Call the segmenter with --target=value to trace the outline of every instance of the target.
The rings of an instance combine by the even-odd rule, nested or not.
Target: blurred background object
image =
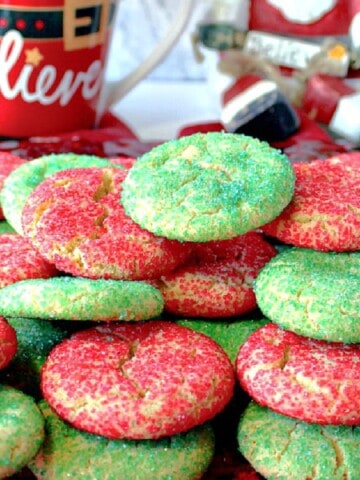
[[[130,126],[141,139],[147,141],[168,139],[177,135],[179,128],[189,123],[200,123],[218,120],[220,113],[220,99],[209,87],[209,78],[217,78],[211,73],[217,69],[218,55],[216,50],[204,50],[205,61],[199,62],[194,52],[193,36],[198,24],[207,18],[212,9],[214,0],[194,0],[194,9],[188,25],[178,42],[162,63],[113,108],[113,112]],[[128,73],[145,58],[163,36],[167,34],[169,25],[176,15],[180,3],[173,0],[121,0],[115,22],[115,36],[110,53],[107,75],[111,81]],[[224,3],[235,0],[220,0]]]
[[[274,83],[288,101],[289,107],[300,108],[311,120],[322,124],[332,135],[360,145],[360,35],[358,30],[360,23],[360,0],[240,0],[194,0],[193,12],[188,25],[177,44],[159,66],[115,109],[144,138],[161,140],[176,135],[180,128],[193,124],[219,122],[230,89],[254,73]],[[159,39],[166,34],[169,24],[175,17],[179,3],[172,0],[120,0],[119,14],[115,22],[117,39],[113,44],[109,75],[129,71],[146,56]],[[234,118],[243,118],[242,104],[248,109],[250,100],[242,95],[238,113],[237,104],[230,107]],[[328,94],[331,89],[332,112],[328,114]],[[358,119],[354,125],[350,113]],[[264,97],[255,99],[262,104]],[[340,127],[346,124],[346,132]]]
[[[173,0],[120,0],[117,17],[115,23],[115,37],[112,48],[109,75],[114,76],[122,75],[134,69],[148,54],[151,50],[167,32],[168,26],[174,19],[178,9],[178,3]],[[194,56],[191,39],[191,33],[196,29],[196,25],[207,13],[211,0],[194,0],[194,10],[188,26],[177,45],[161,64],[149,75],[148,79],[165,80],[204,80],[206,75],[204,64],[197,62]]]

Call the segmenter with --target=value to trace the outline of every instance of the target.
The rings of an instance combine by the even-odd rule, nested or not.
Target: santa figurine
[[[360,0],[221,0],[213,0],[213,20],[199,30],[204,44],[211,38],[211,48],[216,48],[217,33],[222,42],[219,67],[221,71],[231,76],[233,80],[223,93],[223,122],[232,131],[248,131],[248,126],[243,124],[250,119],[253,125],[259,114],[263,122],[266,116],[281,112],[286,115],[286,123],[280,117],[278,137],[292,134],[300,125],[296,115],[298,107],[313,120],[326,125],[330,132],[355,144],[360,144]],[[233,7],[233,13],[242,11],[241,18],[216,19],[218,5],[225,2]],[[257,106],[255,119],[250,117],[253,103]],[[275,117],[267,120],[273,127]],[[281,131],[281,125],[287,125],[287,131]],[[280,100],[282,108],[275,108]],[[271,98],[275,102],[273,106],[269,104]],[[263,105],[268,110],[259,111]],[[224,32],[228,34],[224,43]]]
[[[254,0],[250,2],[249,29],[295,36],[313,37],[318,36],[337,36],[348,35],[350,25],[355,15],[360,9],[360,4],[359,0]]]

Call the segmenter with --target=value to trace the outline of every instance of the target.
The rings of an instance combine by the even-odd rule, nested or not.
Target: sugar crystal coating
[[[323,160],[314,160],[309,163],[297,163],[293,165],[296,177],[294,195],[292,200],[279,216],[262,228],[264,232],[286,243],[299,247],[327,251],[355,251],[360,249],[360,152],[351,152],[342,154]]]
[[[31,318],[11,317],[7,317],[7,322],[16,331],[17,347],[16,353],[7,369],[0,373],[0,382],[17,388],[37,398],[40,396],[39,386],[40,382],[40,370],[47,356],[52,348],[69,334],[67,330],[57,322],[53,322],[46,320]]]
[[[28,240],[17,234],[5,233],[0,236],[0,289],[10,284],[21,280],[33,278],[50,278],[58,273],[54,265],[45,260],[43,257]]]
[[[22,210],[28,196],[32,192],[34,188],[46,178],[59,171],[67,169],[93,166],[102,167],[113,165],[106,159],[91,155],[85,155],[68,153],[62,154],[52,154],[43,156],[22,164],[8,175],[4,181],[3,187],[0,193],[0,200],[5,218],[18,233],[22,235],[21,214]],[[119,164],[118,168],[122,168]]]
[[[0,317],[0,370],[6,367],[11,361],[15,355],[17,350],[17,339],[16,332],[13,327],[9,324],[5,318]]]
[[[105,479],[167,480],[192,480],[196,478],[200,478],[207,468],[213,456],[215,445],[215,441],[213,429],[209,423],[191,430],[185,433],[161,439],[136,441],[126,440],[111,440],[98,435],[93,435],[71,427],[68,423],[64,422],[51,410],[46,402],[42,400],[38,405],[45,417],[46,427],[46,435],[44,443],[35,458],[30,462],[29,466],[37,479],[50,480],[65,480],[72,478]]]
[[[143,282],[107,280],[95,280],[78,277],[71,277],[63,276],[46,279],[24,280],[0,289],[0,315],[12,317],[24,317],[48,319],[104,321],[117,320],[144,320],[155,317],[163,311],[163,299],[161,294],[156,288]]]
[[[155,439],[184,432],[209,420],[225,408],[233,395],[234,381],[233,367],[225,352],[210,338],[192,330],[168,321],[157,320],[138,323],[109,323],[78,332],[56,346],[50,353],[41,371],[41,387],[44,397],[59,416],[81,430],[114,439]]]
[[[123,180],[128,172],[114,168],[75,168],[55,173],[40,183],[28,197],[22,213],[23,232],[26,237],[48,261],[54,263],[59,270],[73,275],[91,278],[109,278],[117,280],[141,280],[157,277],[172,270],[186,259],[191,251],[189,244],[157,236],[141,228],[130,218],[125,213],[119,202]]]
[[[44,439],[44,419],[33,398],[16,389],[1,385],[0,387],[0,478],[6,478],[19,471],[34,457],[41,445]]]
[[[337,426],[321,425],[305,423],[277,413],[251,402],[242,416],[238,429],[238,443],[240,451],[261,475],[270,480],[341,480],[359,477],[360,427]]]
[[[155,284],[163,295],[165,304],[164,311],[181,316],[213,318],[241,315],[256,309],[256,300],[253,288],[253,283],[262,267],[272,258],[276,255],[276,249],[265,240],[257,232],[247,232],[249,233],[227,240],[198,243],[193,243],[193,253],[189,261],[167,274],[161,276]]]
[[[286,156],[266,143],[243,135],[214,132],[206,134],[195,134],[166,142],[140,157],[130,170],[124,182],[121,200],[127,214],[144,228],[163,236],[184,241],[204,241],[228,239],[257,228],[275,218],[291,200],[294,189],[294,176],[292,168]]]
[[[236,372],[240,384],[256,402],[284,415],[311,423],[339,425],[360,425],[360,371],[358,367],[360,360],[360,345],[346,344],[310,339],[282,329],[272,323],[268,324],[252,333],[240,348],[236,363]]]
[[[351,477],[352,473],[350,466],[348,471],[346,470],[351,462],[351,458],[358,458],[358,451],[355,450],[350,452],[350,462],[348,457],[345,454],[346,460],[342,455],[343,451],[347,452],[346,448],[343,449],[343,445],[338,444],[336,439],[331,435],[329,438],[329,463],[332,467],[336,473],[336,475],[339,474],[339,479],[345,478],[348,473]],[[326,471],[326,464],[325,466],[322,457],[320,463],[318,456],[314,456],[315,460],[316,458],[317,463],[311,465],[311,469],[310,471],[303,467],[303,474],[308,476],[304,478],[312,478],[311,475],[316,475],[320,471]],[[293,439],[293,432],[295,432],[298,424],[298,421],[295,427],[290,433],[285,444],[281,443],[282,448],[280,452],[276,451],[273,455],[276,459],[276,461],[280,460],[287,455],[287,449],[291,450],[291,442]],[[284,477],[280,477],[281,473],[279,473],[279,469],[275,475],[274,473],[276,480],[285,479],[289,480],[289,474],[293,475],[293,471],[297,469],[296,468],[298,458],[294,457],[291,459],[291,463],[288,463],[287,466],[283,471],[285,472]],[[275,434],[271,429],[266,435],[266,439],[267,445],[275,438]],[[328,433],[327,427],[320,429],[320,434],[327,438]],[[337,477],[330,476],[333,475],[331,468],[329,468],[329,473],[325,473],[328,477],[332,479]],[[296,477],[297,472],[294,472],[294,479],[302,479],[302,476]],[[208,238],[204,233],[199,241],[204,241],[204,238]],[[218,335],[219,330],[213,329],[214,336]],[[40,455],[39,460],[40,464],[39,465],[40,468],[43,468],[43,464],[41,467],[41,463],[43,460]],[[310,307],[312,300],[306,303],[306,308]],[[273,420],[274,426],[276,423],[276,414],[274,414]],[[336,464],[332,463],[334,459],[334,452],[336,455]],[[272,479],[270,472],[266,478]],[[354,478],[357,478],[357,471],[355,471]],[[34,292],[34,297],[29,296],[34,299],[36,298],[36,294]],[[266,471],[262,471],[263,475],[267,475]],[[47,307],[45,311],[44,315],[47,315]],[[213,228],[215,229],[211,229],[212,233],[217,228]],[[302,436],[307,436],[303,431]],[[346,314],[348,315],[349,311],[347,308]],[[281,287],[279,293],[281,298]],[[314,458],[310,454],[310,459]],[[356,428],[352,429],[355,433]],[[43,473],[44,475],[48,475],[48,473]],[[230,238],[234,238],[233,234]],[[5,292],[4,296],[9,292]],[[317,328],[313,328],[313,330],[317,330]],[[260,426],[256,423],[256,427]],[[331,447],[333,447],[333,451],[331,451]],[[299,294],[299,289],[296,293]],[[321,332],[325,331],[322,328]],[[260,440],[256,443],[261,443]],[[301,452],[300,446],[298,449]],[[356,327],[353,328],[357,331]],[[20,289],[19,291],[19,297],[20,295]],[[341,330],[337,330],[338,333]],[[254,444],[252,444],[252,447],[254,447]],[[345,465],[345,471],[344,468],[344,463]],[[339,336],[335,338],[340,338]],[[134,352],[131,352],[131,356],[132,354]],[[89,465],[91,462],[89,460]],[[54,478],[59,478],[55,476]],[[179,219],[179,223],[181,223],[180,221]],[[17,298],[15,295],[15,299]],[[286,357],[287,353],[285,356]],[[255,423],[254,419],[253,420]],[[83,433],[85,432],[80,432]],[[89,434],[84,434],[87,435]],[[255,464],[256,466],[256,461]],[[185,478],[187,477],[182,477]]]
[[[269,261],[265,267],[261,270],[255,281],[255,292],[258,305],[263,314],[282,327],[304,336],[331,341],[360,343],[360,252],[323,252],[295,247],[284,251]]]

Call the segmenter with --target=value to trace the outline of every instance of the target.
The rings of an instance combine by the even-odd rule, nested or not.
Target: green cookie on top
[[[267,143],[245,135],[217,132],[204,133],[199,133],[163,143],[140,157],[130,170],[124,182],[121,200],[127,214],[143,228],[161,236],[182,241],[206,241],[228,239],[255,229],[277,217],[293,197],[295,178],[292,167],[287,157]]]

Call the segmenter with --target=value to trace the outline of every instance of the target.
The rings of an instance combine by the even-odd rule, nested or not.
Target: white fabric
[[[111,79],[115,79],[130,72],[139,65],[159,41],[166,33],[169,25],[174,19],[180,3],[173,0],[120,0],[117,16],[115,20],[115,28],[111,54],[112,62],[108,74]],[[177,44],[164,59],[149,75],[148,79],[171,80],[181,80],[188,79],[194,80],[205,79],[204,65],[197,62],[194,55],[191,40],[191,35],[195,30],[197,23],[204,18],[209,7],[209,0],[194,0],[194,8],[188,25]]]
[[[329,12],[336,6],[337,0],[267,0],[268,3],[279,10],[288,21],[305,24],[310,24],[322,18],[325,14]]]
[[[357,145],[360,145],[360,93],[356,93],[354,94],[342,97],[339,102],[329,125],[329,128],[331,132],[342,137],[347,140]]]

